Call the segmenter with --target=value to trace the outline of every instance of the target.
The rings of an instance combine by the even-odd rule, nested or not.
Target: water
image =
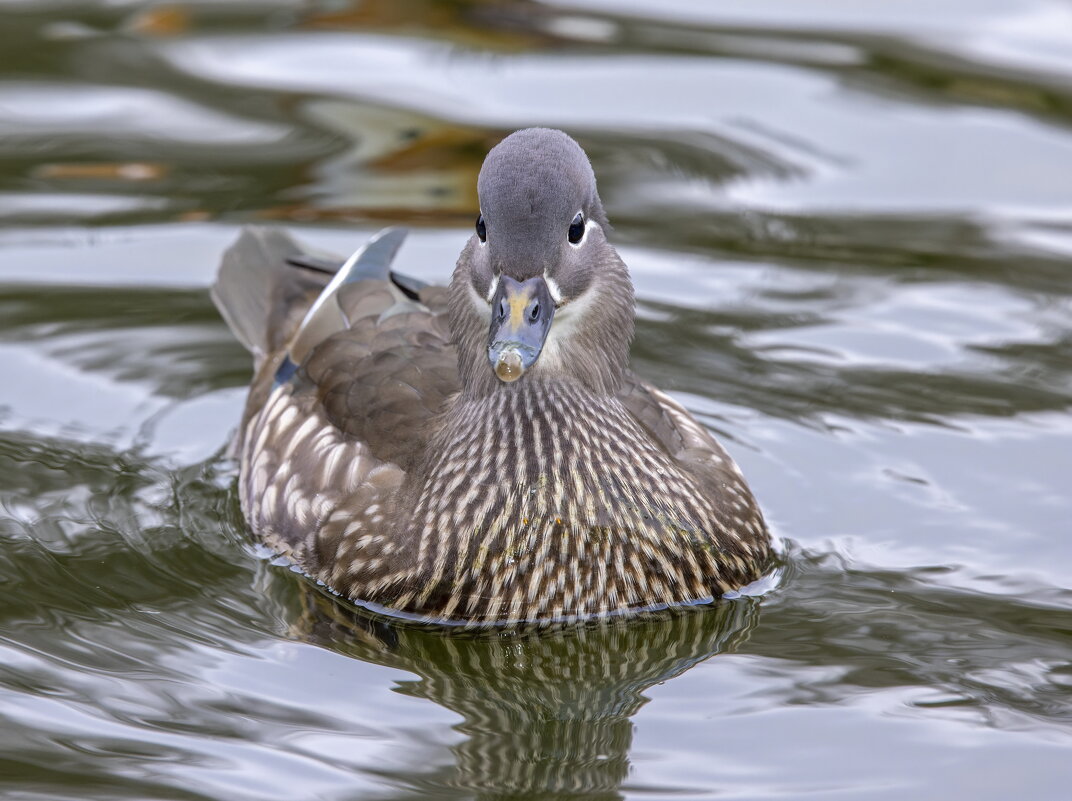
[[[316,2],[2,3],[0,11],[0,539],[0,795],[13,799],[523,798],[1066,798],[1072,777],[1072,421],[1072,10],[1047,0],[877,4],[762,0],[733,9],[682,1],[584,0],[571,3]],[[485,151],[507,131],[530,124],[566,126],[591,154],[619,246],[639,286],[637,370],[674,393],[725,441],[749,478],[787,552],[781,584],[769,594],[674,618],[530,637],[448,635],[356,617],[250,541],[241,523],[223,447],[239,415],[250,365],[207,299],[218,256],[244,223],[283,223],[311,244],[345,254],[383,223],[413,226],[399,267],[428,279],[445,280],[475,217],[475,175]]]

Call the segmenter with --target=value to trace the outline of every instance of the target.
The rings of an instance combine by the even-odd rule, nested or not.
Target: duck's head
[[[535,128],[518,131],[500,142],[488,155],[478,177],[480,210],[475,232],[461,254],[451,285],[451,323],[458,343],[462,382],[468,391],[484,394],[511,384],[569,377],[602,394],[616,390],[627,362],[634,321],[634,293],[626,267],[606,238],[607,223],[590,163],[581,147],[562,131]]]

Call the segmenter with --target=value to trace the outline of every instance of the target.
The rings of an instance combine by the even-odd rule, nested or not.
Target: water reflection
[[[712,656],[737,649],[758,621],[758,602],[744,598],[702,609],[554,631],[524,634],[491,632],[467,634],[399,625],[364,617],[312,589],[303,586],[304,616],[292,626],[293,635],[363,660],[417,674],[418,681],[400,683],[399,692],[432,701],[462,716],[463,721],[454,728],[465,735],[464,741],[452,747],[454,765],[435,783],[486,798],[582,795],[586,798],[620,798],[619,788],[629,772],[633,730],[632,716],[645,704],[644,690],[672,679]]]

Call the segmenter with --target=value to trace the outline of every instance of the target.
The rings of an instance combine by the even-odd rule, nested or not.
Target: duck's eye
[[[571,244],[578,244],[583,237],[585,230],[585,221],[582,213],[578,212],[574,218],[569,228],[568,235],[568,239]]]
[[[481,242],[487,242],[487,235],[486,226],[482,214],[478,216],[476,223],[476,232]]]

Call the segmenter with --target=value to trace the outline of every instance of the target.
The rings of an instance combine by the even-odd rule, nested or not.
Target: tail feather
[[[239,238],[224,254],[211,294],[212,299],[238,340],[253,354],[256,366],[260,364],[268,354],[281,348],[290,337],[297,322],[295,311],[304,312],[306,307],[327,282],[330,277],[287,266],[287,259],[303,254],[304,250],[287,234],[275,228],[246,227]]]
[[[338,304],[337,291],[347,284],[366,279],[390,280],[390,265],[407,234],[405,228],[387,228],[375,235],[344,263],[311,255],[283,231],[272,228],[247,227],[224,255],[210,296],[238,339],[254,356],[258,368],[268,354],[287,348],[289,360],[298,365],[313,348],[331,334],[349,325]],[[404,286],[400,298],[413,297]]]

